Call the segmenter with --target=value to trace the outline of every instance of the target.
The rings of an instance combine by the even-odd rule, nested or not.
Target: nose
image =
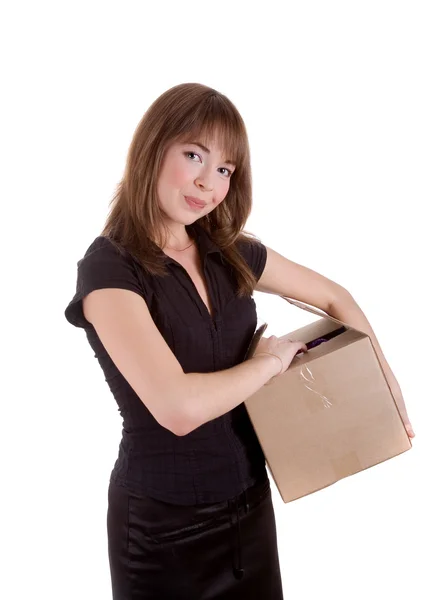
[[[195,182],[197,186],[206,191],[211,191],[213,188],[211,175],[208,175],[204,172],[202,175],[197,177]]]

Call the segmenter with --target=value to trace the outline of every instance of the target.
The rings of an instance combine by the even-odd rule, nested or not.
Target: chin
[[[190,225],[196,221],[200,218],[200,216],[192,215],[191,215],[189,219],[188,215],[178,215],[170,216],[168,215],[165,217],[168,224],[181,225],[185,226]]]

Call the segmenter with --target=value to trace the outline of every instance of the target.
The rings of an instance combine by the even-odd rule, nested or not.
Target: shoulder
[[[110,238],[103,236],[97,236],[94,240],[88,247],[83,257],[78,262],[78,266],[82,261],[98,260],[109,257],[117,259],[124,258],[129,260],[130,256],[128,252],[116,242]]]
[[[136,272],[136,265],[137,263],[126,249],[110,238],[103,236],[98,236],[94,240],[88,247],[83,257],[77,262],[78,274],[82,278],[91,276],[104,278],[113,273],[127,273],[129,277]]]
[[[150,292],[147,281],[143,279],[130,253],[114,241],[104,236],[97,236],[89,246],[84,255],[77,263],[77,277],[75,294],[65,310],[65,316],[69,322],[79,327],[91,326],[84,318],[82,310],[82,299],[95,289],[113,288],[128,289],[149,300]]]
[[[245,234],[240,234],[240,235],[235,242],[235,246],[254,274],[257,279],[258,280],[262,274],[266,264],[267,258],[267,248],[259,238]]]

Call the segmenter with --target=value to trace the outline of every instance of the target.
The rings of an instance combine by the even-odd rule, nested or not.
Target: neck
[[[193,246],[195,240],[195,236],[188,233],[185,226],[181,226],[178,231],[174,232],[173,228],[169,228],[169,233],[172,235],[169,235],[165,248],[176,251],[184,251]]]

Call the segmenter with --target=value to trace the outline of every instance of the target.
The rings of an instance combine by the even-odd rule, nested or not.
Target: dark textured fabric
[[[157,422],[116,367],[101,342],[93,326],[84,318],[81,299],[95,289],[116,287],[131,290],[143,297],[158,329],[182,366],[184,372],[214,372],[232,367],[243,361],[257,324],[256,306],[253,298],[237,299],[236,282],[232,269],[219,249],[204,230],[196,223],[186,228],[197,240],[213,310],[212,319],[187,272],[176,260],[164,255],[169,272],[168,277],[150,276],[128,252],[123,256],[108,238],[98,236],[78,263],[77,291],[65,310],[65,316],[70,323],[85,330],[88,341],[98,360],[123,419],[123,429],[117,459],[111,473],[111,480],[134,492],[177,505],[191,505],[219,502],[235,496],[257,482],[267,481],[267,474],[264,455],[243,402],[222,416],[204,424],[186,436],[177,436]],[[257,240],[249,244],[241,243],[239,249],[258,280],[266,263],[266,247]]]
[[[196,506],[177,506],[135,494],[113,482],[109,484],[107,522],[108,544],[113,600],[283,600],[281,574],[278,555],[276,526],[269,480],[255,485],[236,497],[219,503]]]

